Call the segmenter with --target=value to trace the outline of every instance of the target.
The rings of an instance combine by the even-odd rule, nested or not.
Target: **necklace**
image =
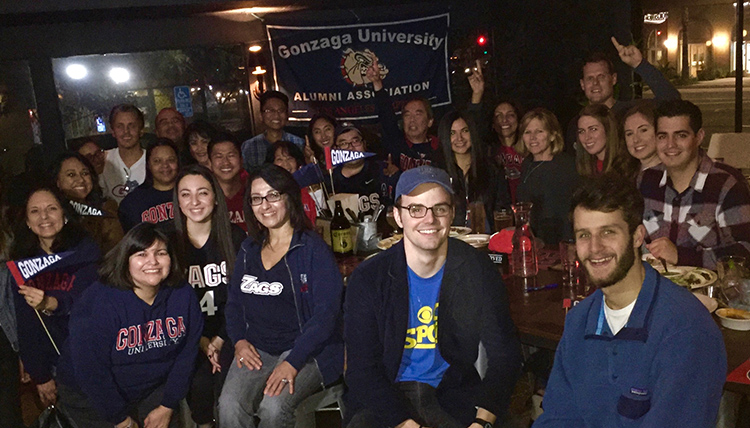
[[[532,175],[534,171],[543,165],[545,161],[538,161],[538,164],[533,167],[525,176],[523,179],[523,183],[525,184],[530,176]]]

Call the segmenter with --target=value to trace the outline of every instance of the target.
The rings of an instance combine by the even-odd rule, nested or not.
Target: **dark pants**
[[[441,406],[438,401],[435,388],[427,384],[419,382],[410,381],[397,383],[396,386],[409,410],[411,418],[421,425],[433,428],[465,428],[466,425],[460,423],[452,416],[447,413]],[[382,427],[378,417],[370,409],[364,409],[353,416],[346,428],[378,428]]]
[[[219,355],[220,355],[219,362],[223,371],[216,373],[212,373],[212,366],[208,358],[203,352],[199,352],[196,363],[196,367],[193,378],[187,398],[187,402],[190,409],[192,418],[195,423],[199,425],[207,424],[214,421],[216,403],[221,391],[225,378],[233,359],[234,349],[229,340],[226,340]]]
[[[82,393],[66,386],[58,383],[58,406],[64,409],[70,417],[79,427],[94,428],[112,428],[113,424],[103,419],[95,409],[90,405],[87,397]],[[160,405],[163,394],[163,386],[161,386],[146,397],[138,402],[131,405],[128,412],[129,416],[135,420],[141,426],[143,426],[143,422],[150,412]],[[168,428],[178,428],[180,425],[179,409],[174,409]]]
[[[21,408],[19,396],[20,375],[19,374],[19,362],[18,355],[14,352],[10,343],[2,330],[0,328],[0,428],[17,428],[24,427],[21,416]]]

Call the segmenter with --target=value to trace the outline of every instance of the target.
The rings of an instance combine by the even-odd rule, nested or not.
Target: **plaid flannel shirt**
[[[266,160],[267,150],[271,144],[266,138],[265,133],[262,133],[243,142],[241,148],[244,169],[249,173],[264,164]],[[304,150],[305,140],[287,132],[283,132],[281,141],[288,141],[293,143],[301,149],[299,150]]]
[[[648,235],[647,239],[654,240],[661,237],[668,237],[678,248],[678,264],[700,266],[715,270],[717,260],[724,255],[750,256],[750,187],[740,172],[730,166],[712,161],[701,149],[699,155],[699,166],[687,189],[680,194],[673,187],[664,166],[660,165],[641,172],[638,178],[638,186],[646,201],[643,220]]]

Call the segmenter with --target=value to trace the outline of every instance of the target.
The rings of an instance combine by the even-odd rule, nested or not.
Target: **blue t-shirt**
[[[438,310],[440,288],[444,272],[445,265],[434,275],[429,278],[421,278],[407,266],[409,286],[409,318],[405,346],[396,382],[411,381],[416,381],[428,384],[436,389],[449,365],[442,357],[437,346]]]
[[[300,333],[291,280],[283,258],[267,271],[264,267],[259,253],[254,257],[247,258],[250,264],[243,277],[241,287],[243,296],[247,301],[246,307],[255,308],[244,313],[248,323],[247,333],[248,340],[253,346],[273,355],[278,355],[292,348],[296,339]]]

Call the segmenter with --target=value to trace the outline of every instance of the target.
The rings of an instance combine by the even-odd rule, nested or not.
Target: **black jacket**
[[[438,332],[438,348],[449,366],[437,390],[441,406],[455,418],[468,426],[476,414],[475,406],[489,410],[501,420],[508,407],[521,367],[520,344],[509,311],[505,286],[499,273],[488,257],[465,243],[450,238],[447,259],[439,298],[440,316]],[[394,387],[404,349],[408,319],[409,293],[404,245],[400,242],[392,248],[361,264],[351,276],[347,288],[345,304],[345,340],[347,351],[347,369],[345,377],[348,388],[346,396],[346,421],[361,409],[370,408],[379,418],[382,426],[394,426],[417,415],[411,415]],[[474,366],[477,359],[480,341],[486,349],[488,365],[485,376],[482,380]]]

